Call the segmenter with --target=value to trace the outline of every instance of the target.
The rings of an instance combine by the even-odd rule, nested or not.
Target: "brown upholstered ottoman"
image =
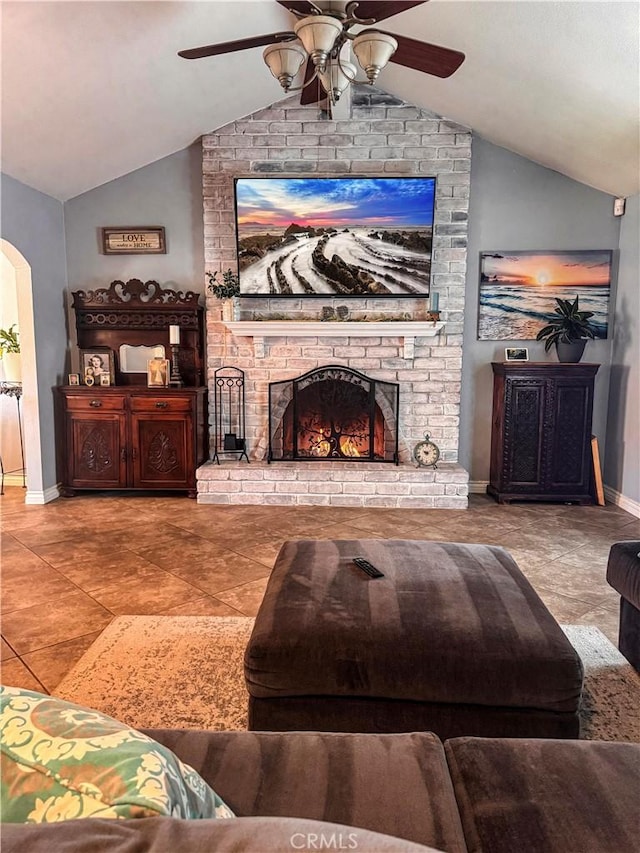
[[[249,728],[253,730],[305,730],[371,732],[433,731],[443,739],[463,735],[494,737],[577,737],[579,730],[578,710],[583,672],[579,657],[547,609],[506,550],[490,546],[405,540],[301,540],[284,543],[278,557],[245,654],[245,674],[249,695]],[[386,575],[373,580],[351,563],[357,554],[365,557]]]

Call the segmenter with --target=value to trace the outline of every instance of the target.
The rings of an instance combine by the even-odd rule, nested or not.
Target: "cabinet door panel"
[[[588,490],[590,473],[590,445],[587,439],[590,433],[591,415],[591,389],[584,384],[566,384],[558,381],[555,388],[553,406],[553,420],[554,428],[552,432],[549,451],[550,456],[549,485],[556,491],[565,490],[569,493],[575,492],[578,486]]]
[[[126,425],[124,415],[111,414],[89,416],[70,413],[67,421],[69,433],[67,446],[74,449],[68,461],[70,476],[70,485],[77,488],[89,487],[122,488],[127,487],[125,445]]]
[[[193,479],[192,448],[192,418],[188,415],[182,415],[178,417],[166,416],[132,414],[134,487],[139,488],[189,488]]]
[[[508,485],[512,487],[539,489],[543,476],[543,443],[545,382],[524,382],[514,381],[508,383],[507,393],[508,397],[505,421],[505,457]]]

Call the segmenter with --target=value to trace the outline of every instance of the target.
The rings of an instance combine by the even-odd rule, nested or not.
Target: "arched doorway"
[[[22,403],[23,431],[27,489],[25,495],[25,504],[45,504],[42,461],[36,358],[31,267],[19,250],[5,239],[0,239],[0,251],[2,255],[2,268],[4,272],[1,285],[3,295],[5,287],[14,287],[17,306],[22,372]]]

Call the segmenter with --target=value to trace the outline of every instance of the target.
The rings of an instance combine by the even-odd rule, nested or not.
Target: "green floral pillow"
[[[116,818],[132,818],[164,815],[182,818],[227,818],[235,815],[192,767],[184,764],[168,749],[141,733],[103,714],[46,695],[10,687],[0,687],[0,749],[2,761],[1,797],[2,822],[45,823],[85,817]]]

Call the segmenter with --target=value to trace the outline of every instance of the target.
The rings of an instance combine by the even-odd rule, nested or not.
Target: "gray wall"
[[[530,361],[555,361],[555,353],[544,354],[544,344],[533,341],[477,341],[477,321],[479,278],[479,255],[480,251],[538,249],[618,249],[620,221],[613,216],[613,198],[474,136],[472,150],[471,190],[469,217],[469,245],[465,307],[460,450],[460,463],[469,470],[471,481],[488,481],[493,377],[490,362],[504,360],[504,347],[522,344],[528,347]],[[610,338],[605,341],[589,341],[583,361],[601,364],[596,381],[593,429],[599,440],[601,457],[605,447],[610,358],[612,346],[610,325]]]
[[[620,259],[615,316],[616,332],[613,344],[607,430],[607,443],[603,477],[605,484],[636,503],[640,503],[640,243],[640,195],[627,199],[626,212],[621,221],[620,244]]]
[[[166,286],[203,292],[205,284],[203,273],[204,256],[202,198],[202,162],[201,147],[199,142],[190,147],[74,198],[65,203],[65,222],[67,246],[68,281],[70,291],[108,286],[112,280],[138,278],[144,281],[153,279]],[[167,254],[133,255],[105,255],[101,253],[101,226],[165,226]]]
[[[66,267],[63,204],[3,174],[1,178],[1,214],[2,236],[21,252],[31,268],[35,336],[37,348],[37,374],[42,448],[43,486],[45,490],[57,483],[54,424],[53,387],[61,383],[66,367],[67,333],[62,295],[66,286]]]

